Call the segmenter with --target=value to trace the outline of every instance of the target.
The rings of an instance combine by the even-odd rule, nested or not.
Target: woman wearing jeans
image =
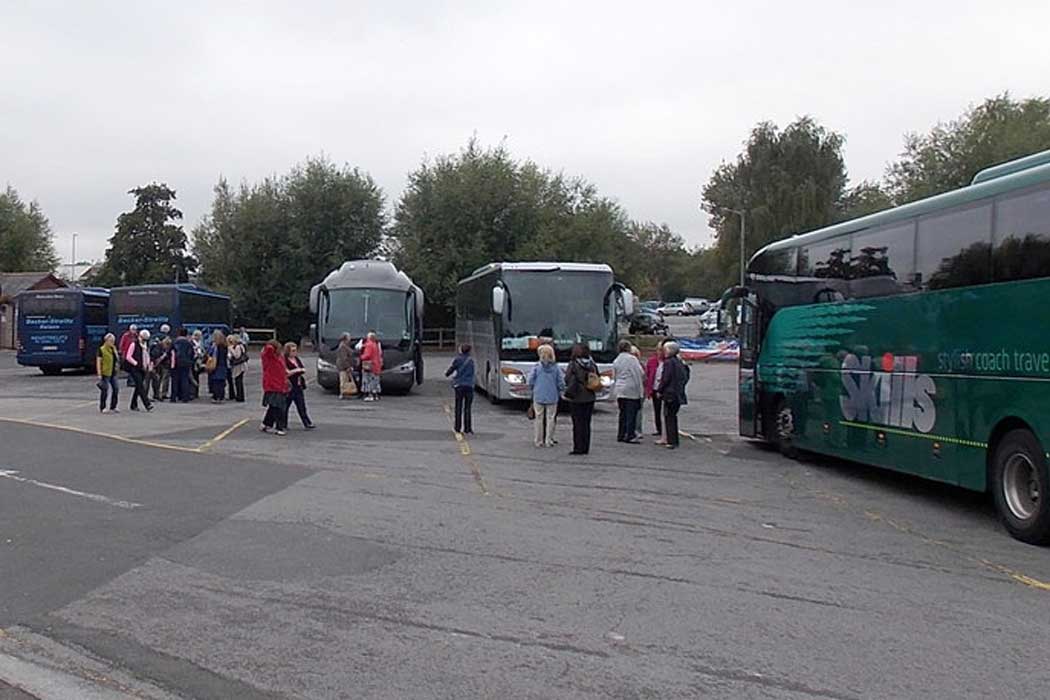
[[[315,427],[307,412],[305,397],[306,381],[306,370],[297,352],[297,345],[291,341],[284,345],[284,361],[290,384],[290,391],[288,397],[289,404],[288,411],[290,413],[291,404],[294,404],[305,429],[312,431]]]
[[[119,412],[118,405],[118,391],[117,372],[119,367],[118,352],[115,343],[116,339],[114,334],[106,333],[103,344],[98,349],[96,360],[96,368],[101,395],[99,409],[101,413],[106,410],[107,394],[109,394],[109,410],[113,413]]]

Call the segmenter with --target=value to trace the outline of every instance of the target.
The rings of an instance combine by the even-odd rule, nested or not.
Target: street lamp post
[[[74,232],[72,235],[72,253],[70,269],[70,284],[74,284],[76,280],[75,274],[76,258],[76,243],[78,234]]]

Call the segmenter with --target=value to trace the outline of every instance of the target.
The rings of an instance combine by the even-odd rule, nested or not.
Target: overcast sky
[[[588,179],[624,206],[633,218],[668,223],[693,244],[711,239],[698,205],[699,189],[721,161],[735,158],[754,123],[767,119],[782,125],[805,113],[847,136],[845,157],[852,180],[878,177],[901,149],[902,135],[957,116],[969,106],[1005,90],[1019,97],[1050,94],[1050,1],[764,2],[437,2],[56,2],[0,0],[0,184],[11,184],[27,199],[37,199],[50,219],[60,254],[68,261],[72,232],[78,232],[78,259],[101,258],[118,214],[132,206],[126,190],[156,179],[176,188],[188,232],[210,207],[211,189],[221,174],[236,183],[286,171],[298,160],[321,153],[371,172],[392,205],[422,157],[456,151],[475,133],[488,146],[505,139],[514,156]]]

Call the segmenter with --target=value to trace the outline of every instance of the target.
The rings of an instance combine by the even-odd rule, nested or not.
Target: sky
[[[209,211],[213,186],[221,176],[236,184],[286,172],[296,163],[319,153],[369,172],[384,191],[391,211],[411,171],[427,158],[460,150],[474,134],[485,145],[504,143],[514,156],[591,181],[637,220],[667,223],[692,245],[709,244],[711,233],[699,208],[700,189],[720,163],[735,160],[755,123],[768,120],[782,126],[805,114],[847,137],[844,154],[852,182],[879,177],[902,149],[904,133],[924,131],[1005,90],[1017,98],[1050,95],[1049,3],[1007,0],[998,3],[930,0],[863,2],[705,2],[315,2],[27,2],[0,0],[0,183],[41,204],[51,223],[60,256],[68,263],[73,233],[77,233],[77,259],[101,259],[119,213],[133,208],[128,189],[157,180],[176,188],[187,232]]]

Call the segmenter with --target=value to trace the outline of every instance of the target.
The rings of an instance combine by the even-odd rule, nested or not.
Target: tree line
[[[486,147],[473,137],[460,151],[424,160],[411,174],[390,215],[384,194],[367,172],[320,157],[308,159],[286,173],[233,187],[223,178],[216,184],[210,212],[186,235],[175,202],[177,192],[160,182],[133,189],[134,209],[120,215],[104,261],[90,282],[112,286],[185,280],[194,273],[201,283],[232,295],[237,321],[276,327],[291,337],[306,330],[308,289],[346,259],[380,256],[393,260],[427,292],[430,323],[449,323],[457,281],[490,260],[558,260],[610,263],[620,279],[644,298],[678,299],[686,295],[715,297],[739,277],[739,210],[747,218],[746,255],[774,240],[963,186],[983,167],[1050,147],[1050,98],[1015,99],[1001,94],[922,134],[905,135],[903,152],[887,168],[882,180],[850,183],[843,153],[845,137],[804,116],[782,128],[764,121],[754,127],[737,158],[719,165],[701,189],[699,205],[709,214],[714,244],[690,248],[667,224],[633,220],[620,204],[587,181],[513,156],[503,144]],[[57,261],[47,220],[36,203],[25,204],[10,186],[0,197],[0,270],[53,269]]]

